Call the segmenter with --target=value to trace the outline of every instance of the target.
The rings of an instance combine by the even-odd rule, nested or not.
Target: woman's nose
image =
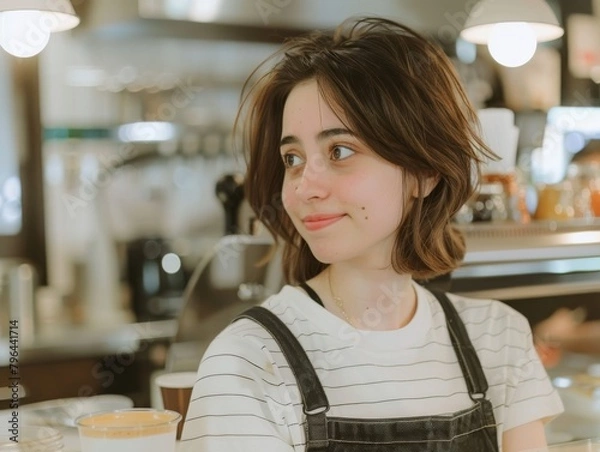
[[[322,156],[316,156],[307,160],[302,173],[295,187],[295,191],[296,195],[306,200],[324,197],[328,192],[328,186],[330,182],[330,175],[328,169],[327,161]]]

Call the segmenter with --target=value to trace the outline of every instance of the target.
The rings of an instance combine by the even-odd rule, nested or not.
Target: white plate
[[[57,399],[47,401],[21,405],[19,411],[22,420],[28,423],[40,425],[75,427],[75,419],[81,415],[104,411],[128,408],[133,407],[134,403],[130,398],[122,395],[95,395],[97,396],[74,398]]]

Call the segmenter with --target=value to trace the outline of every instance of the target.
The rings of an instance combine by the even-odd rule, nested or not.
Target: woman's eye
[[[298,156],[294,154],[289,153],[283,155],[283,160],[285,167],[290,168],[294,167],[300,164],[303,161]]]
[[[353,150],[347,147],[343,146],[335,146],[332,150],[331,156],[333,160],[341,160],[346,158],[349,157],[354,154]]]

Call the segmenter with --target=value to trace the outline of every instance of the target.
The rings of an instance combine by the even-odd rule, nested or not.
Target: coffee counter
[[[539,221],[528,224],[502,223],[480,223],[460,227],[467,240],[467,253],[460,271],[464,272],[473,266],[494,263],[542,261],[549,260],[577,258],[596,257],[600,256],[600,218],[596,219],[578,220],[560,222],[554,221]]]
[[[105,326],[61,326],[39,332],[33,340],[14,342],[12,349],[9,339],[3,337],[0,354],[0,409],[7,409],[11,391],[6,387],[14,381],[14,375],[17,370],[18,381],[22,388],[21,403],[31,403],[46,400],[73,397],[82,397],[99,394],[123,394],[131,398],[137,406],[148,406],[150,402],[149,376],[156,370],[164,367],[168,347],[176,332],[177,322],[173,320]],[[16,349],[16,360],[11,361],[11,351]]]
[[[600,222],[599,218],[565,221],[539,221],[528,224],[500,223],[474,224],[461,227],[466,237],[467,254],[462,265],[452,273],[452,280],[448,290],[460,294],[477,298],[491,298],[503,301],[524,314],[533,325],[552,314],[559,307],[584,307],[590,319],[600,319]]]
[[[135,353],[143,343],[161,342],[170,340],[176,334],[177,320],[163,320],[150,322],[103,326],[97,325],[57,325],[38,332],[35,337],[25,339],[16,337],[19,363],[24,364],[53,360],[118,354]],[[0,346],[0,366],[8,366],[10,357],[10,342],[8,338],[2,338]]]

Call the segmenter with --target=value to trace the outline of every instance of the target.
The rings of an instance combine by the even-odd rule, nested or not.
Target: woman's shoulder
[[[262,351],[269,350],[274,340],[271,334],[262,326],[257,322],[249,318],[241,317],[234,317],[229,325],[222,330],[213,340],[208,348],[207,353],[213,353],[225,354],[235,352],[255,353]],[[293,302],[295,297],[302,296],[297,290],[290,286],[284,286],[279,292],[268,297],[260,306],[270,311],[274,314],[288,327],[297,317],[298,312],[294,308]]]
[[[449,293],[448,296],[457,310],[462,320],[468,328],[486,330],[497,330],[501,328],[514,334],[527,336],[531,334],[531,329],[527,318],[522,314],[510,306],[500,301],[492,299],[473,298],[461,295]]]
[[[268,310],[286,325],[298,317],[299,311],[297,308],[298,299],[307,297],[296,288],[286,285],[280,289],[280,291],[267,297],[259,306]],[[258,323],[251,319],[245,317],[231,320],[233,321],[220,333],[218,337],[227,336],[247,337],[256,335],[263,336],[259,332],[266,332],[266,330]],[[248,305],[248,310],[252,307]]]
[[[483,298],[475,298],[453,293],[448,293],[448,297],[452,302],[461,316],[472,316],[493,315],[494,317],[505,318],[511,320],[526,321],[526,318],[519,312],[504,302],[495,299]]]

